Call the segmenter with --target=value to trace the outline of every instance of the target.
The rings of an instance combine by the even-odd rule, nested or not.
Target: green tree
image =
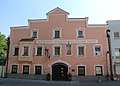
[[[6,56],[7,54],[7,40],[5,35],[0,32],[0,65],[5,63]]]

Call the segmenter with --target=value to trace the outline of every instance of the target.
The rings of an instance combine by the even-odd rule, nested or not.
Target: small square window
[[[40,75],[41,75],[41,66],[35,66],[35,74]]]
[[[95,49],[94,54],[96,56],[101,56],[102,55],[101,50],[101,46],[95,46],[94,51]]]
[[[83,38],[84,36],[83,35],[83,31],[82,30],[78,30],[78,33],[77,37],[79,38]]]
[[[102,66],[96,66],[95,68],[96,76],[102,76],[103,74]]]
[[[60,38],[60,32],[61,31],[57,30],[55,32],[54,38]]]
[[[37,31],[33,31],[32,34],[32,38],[37,38]]]
[[[119,32],[114,32],[114,38],[120,38]]]

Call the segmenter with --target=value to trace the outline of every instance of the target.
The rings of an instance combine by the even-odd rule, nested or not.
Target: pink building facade
[[[47,13],[47,19],[38,19],[28,20],[28,26],[11,27],[10,40],[10,48],[8,68],[8,73],[12,75],[22,75],[42,77],[47,75],[49,72],[51,76],[50,80],[67,80],[67,74],[70,73],[72,74],[72,80],[79,79],[81,75],[87,77],[91,76],[95,77],[100,75],[103,76],[109,74],[109,65],[107,51],[108,51],[106,33],[106,25],[104,24],[88,24],[88,17],[82,18],[68,18],[69,13],[57,7],[57,8],[54,9]]]

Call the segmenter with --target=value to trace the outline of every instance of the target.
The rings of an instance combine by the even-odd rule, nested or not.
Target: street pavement
[[[0,86],[120,86],[120,81],[103,81],[100,83],[96,81],[52,81],[38,80],[34,80],[20,79],[6,78],[0,78]]]

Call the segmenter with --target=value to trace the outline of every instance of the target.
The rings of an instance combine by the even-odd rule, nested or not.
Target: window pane
[[[42,47],[37,47],[37,56],[42,56]]]
[[[55,38],[60,38],[60,31],[55,31]]]
[[[96,71],[95,69],[96,73],[96,76],[103,75],[102,72],[102,66],[96,66]]]
[[[119,75],[120,75],[120,64],[116,64],[116,74]]]
[[[119,37],[119,32],[114,32],[114,37],[117,38]]]
[[[83,31],[78,31],[78,37],[83,37]]]
[[[60,55],[60,47],[55,47],[55,55]]]
[[[35,66],[35,74],[37,74],[41,75],[41,66]]]
[[[34,31],[32,35],[32,37],[36,38],[37,36],[37,31]]]
[[[115,54],[116,56],[120,56],[120,48],[115,48]]]
[[[17,74],[17,65],[12,65],[12,69],[11,73],[16,74]]]
[[[29,48],[30,47],[26,46],[24,48],[24,54],[22,55],[27,56],[28,56],[28,52]]]
[[[81,76],[85,76],[85,66],[78,66],[78,75]]]
[[[78,55],[84,55],[84,47],[82,46],[80,47],[78,47]]]
[[[23,74],[29,74],[29,66],[28,65],[24,65],[23,68]]]
[[[95,46],[95,55],[96,55],[100,56],[101,54],[101,46]]]
[[[19,52],[19,48],[17,47],[15,47],[14,52],[14,56],[18,56]]]

